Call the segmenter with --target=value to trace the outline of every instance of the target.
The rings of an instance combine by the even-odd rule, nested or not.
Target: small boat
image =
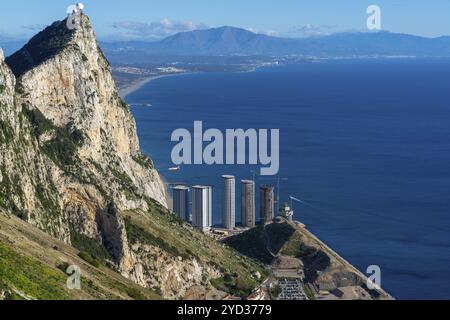
[[[180,171],[182,169],[180,168],[182,167],[179,166],[175,167],[169,168],[169,171],[173,171],[172,172],[176,171]]]

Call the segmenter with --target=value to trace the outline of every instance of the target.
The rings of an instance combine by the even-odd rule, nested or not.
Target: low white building
[[[293,221],[294,212],[288,204],[284,204],[282,208],[280,208],[279,215],[281,217],[282,217],[291,222]]]

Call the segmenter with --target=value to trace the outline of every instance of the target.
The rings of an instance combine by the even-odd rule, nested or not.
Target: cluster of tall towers
[[[213,224],[213,207],[212,186],[194,186],[192,189],[192,225],[205,232],[209,231]],[[229,175],[224,175],[222,178],[222,225],[224,229],[231,230],[236,229],[236,177]],[[256,226],[256,185],[254,180],[241,180],[241,226],[247,228],[252,228]],[[185,186],[177,186],[173,188],[173,211],[182,219],[186,221],[190,221],[189,210],[189,188]],[[274,187],[268,186],[264,186],[260,188],[260,207],[261,219],[265,222],[271,222],[275,217],[275,204]]]
[[[255,227],[257,222],[256,217],[256,188],[255,181],[251,180],[241,180],[241,225],[244,227],[251,228]],[[236,215],[236,206],[235,202],[236,196],[236,184],[234,176],[222,176],[223,182],[223,198],[224,202],[222,208],[223,227],[226,229],[231,230],[236,227],[235,219]],[[260,211],[261,219],[265,222],[269,222],[275,219],[275,204],[274,187],[268,186],[263,186],[260,190]]]

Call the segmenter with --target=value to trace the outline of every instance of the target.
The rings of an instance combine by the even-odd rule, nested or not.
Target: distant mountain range
[[[427,57],[450,57],[450,37],[427,38],[413,35],[393,33],[385,31],[375,32],[341,33],[325,36],[296,39],[275,37],[251,32],[247,30],[231,27],[218,28],[179,33],[157,42],[141,42],[137,41],[125,42],[114,42],[102,43],[102,47],[109,53],[132,52],[161,55],[200,56],[262,55],[272,56],[299,55],[321,57],[349,57],[372,56],[404,56]]]
[[[159,41],[152,42],[146,41],[134,41],[100,42],[108,57],[120,58],[125,54],[134,56],[151,55],[198,56],[280,56],[293,55],[328,58],[333,57],[397,56],[430,57],[450,57],[450,37],[446,36],[434,38],[428,38],[405,34],[393,33],[385,31],[375,32],[357,32],[339,33],[331,35],[297,39],[291,38],[283,38],[254,33],[244,29],[226,26],[224,27],[179,33]],[[25,41],[3,41],[0,37],[0,45],[8,56],[23,45]]]

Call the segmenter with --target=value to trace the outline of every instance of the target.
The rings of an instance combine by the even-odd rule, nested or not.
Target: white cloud
[[[46,28],[46,25],[38,24],[33,24],[31,25],[22,25],[21,28],[31,31],[36,32],[40,31]]]
[[[279,33],[277,31],[273,30],[269,30],[264,33],[265,34],[269,36],[279,36]]]
[[[139,39],[139,38],[153,40],[161,39],[172,35],[181,32],[191,31],[208,28],[203,24],[198,24],[191,21],[175,21],[169,19],[165,19],[156,22],[146,23],[131,21],[125,21],[117,22],[113,23],[113,27],[122,33],[122,36]]]
[[[271,30],[264,31],[260,30],[250,27],[245,29],[256,34],[261,34],[271,36],[279,36],[279,33],[277,31]]]
[[[330,29],[334,28],[331,26],[317,26],[309,24],[307,24],[303,26],[297,26],[292,28],[287,32],[286,36],[293,37],[297,37],[301,38],[305,37],[324,36],[329,35],[331,34]]]

